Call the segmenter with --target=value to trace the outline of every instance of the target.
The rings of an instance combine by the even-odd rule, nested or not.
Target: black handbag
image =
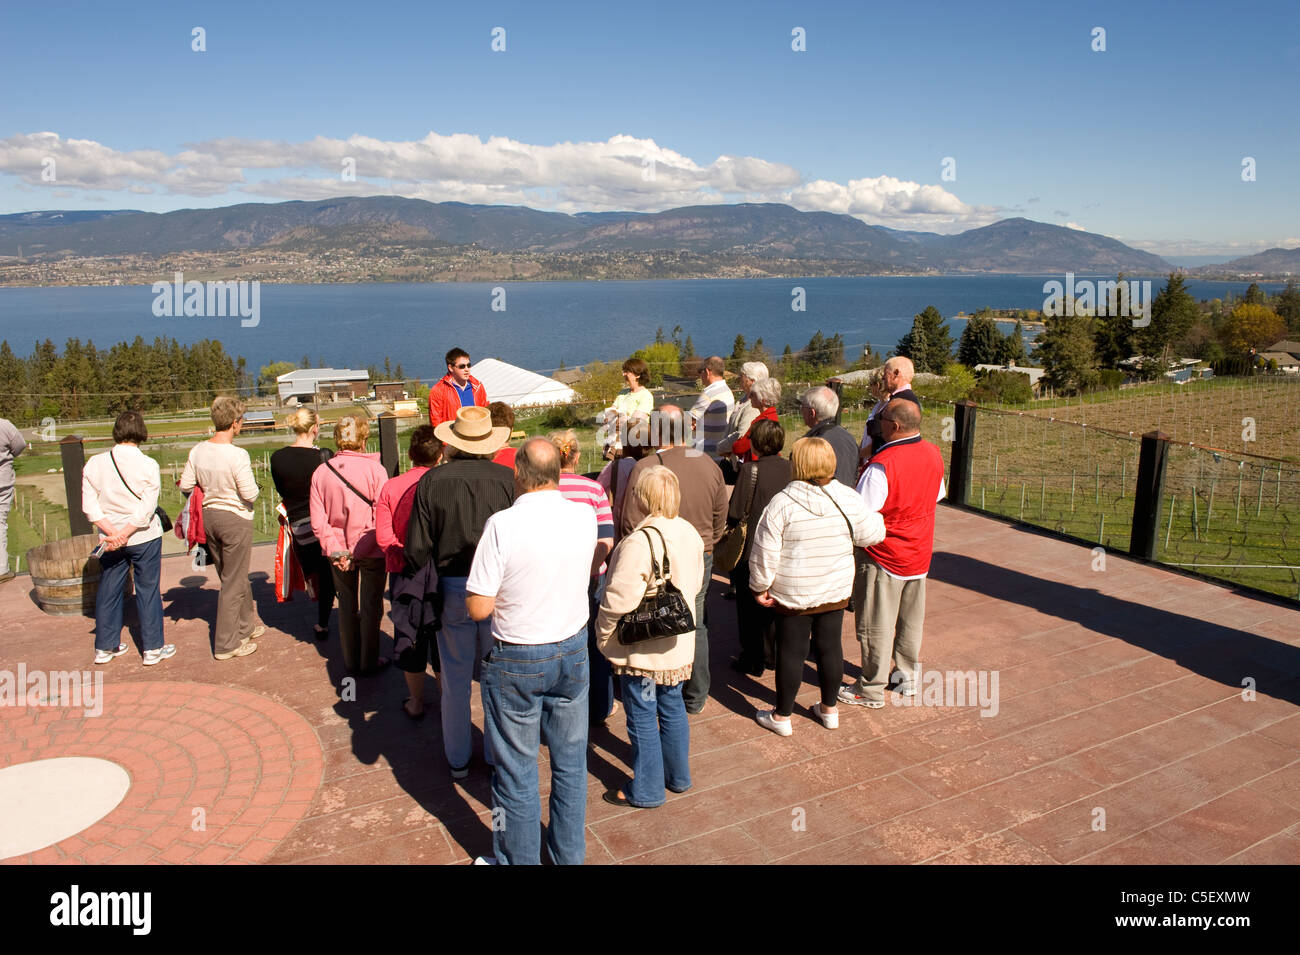
[[[155,508],[155,515],[159,518],[162,532],[165,534],[172,530],[173,524],[165,509],[164,510],[160,505]],[[119,468],[116,463],[115,457],[110,449],[110,459],[120,479],[129,492],[138,500],[142,499],[126,481]]]
[[[671,583],[670,564],[662,532],[657,528],[653,528],[660,537],[664,550],[662,575],[653,551],[653,540],[648,533],[649,527],[642,527],[649,541],[651,561],[651,576],[647,584],[646,594],[637,608],[621,616],[615,631],[619,643],[625,646],[682,634],[695,630],[695,623],[692,610],[687,604],[680,590]],[[652,589],[658,589],[652,597],[648,592]]]

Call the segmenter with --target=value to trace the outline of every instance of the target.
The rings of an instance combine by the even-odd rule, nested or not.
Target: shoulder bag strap
[[[659,535],[663,549],[663,569],[662,580],[669,580],[671,576],[671,569],[665,540],[660,529],[656,527],[647,527],[642,530],[653,529]],[[651,547],[652,561],[653,563],[653,547]]]
[[[115,457],[111,449],[109,451],[110,459],[120,479],[129,492],[138,500],[143,500],[131,487],[122,474],[116,462]]]
[[[820,486],[820,487],[844,519],[849,532],[849,540],[851,549],[854,545],[854,537],[852,525],[843,510],[834,499],[832,495],[827,491],[825,485]]]
[[[375,505],[373,501],[361,492],[350,482],[327,460],[324,465],[335,474],[342,482],[368,505],[373,508]]]
[[[743,515],[741,518],[741,524],[748,524],[751,516],[753,500],[756,494],[756,489],[758,481],[757,463],[751,462],[751,481],[749,487]]]

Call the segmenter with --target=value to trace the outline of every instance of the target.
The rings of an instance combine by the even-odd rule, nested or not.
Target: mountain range
[[[380,196],[240,205],[159,213],[119,210],[36,212],[0,216],[0,257],[50,259],[77,256],[161,255],[178,252],[250,249],[310,235],[315,244],[347,246],[357,227],[378,227],[423,244],[475,247],[498,252],[562,254],[568,253],[678,251],[702,254],[815,260],[830,259],[862,263],[865,271],[1057,273],[1162,274],[1175,270],[1166,260],[1104,236],[1016,217],[953,235],[907,231],[869,225],[850,215],[800,211],[783,204],[692,205],[656,213],[613,212],[566,214],[515,206],[475,205]]]
[[[1282,275],[1300,275],[1300,248],[1287,249],[1279,248],[1272,248],[1259,253],[1235,259],[1221,264],[1207,265],[1190,270],[1193,274],[1204,275],[1231,274],[1256,274],[1273,276]]]

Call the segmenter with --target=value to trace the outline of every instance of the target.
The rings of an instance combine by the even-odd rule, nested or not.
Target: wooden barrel
[[[45,543],[27,551],[26,558],[38,605],[46,614],[93,616],[101,573],[100,561],[90,555],[99,543],[99,534],[92,533]],[[129,572],[123,598],[133,596],[132,576]]]

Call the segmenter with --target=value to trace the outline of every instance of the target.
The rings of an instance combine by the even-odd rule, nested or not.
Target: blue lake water
[[[563,362],[570,367],[595,359],[620,360],[653,339],[656,329],[680,325],[700,354],[729,353],[738,332],[751,344],[760,336],[768,350],[778,355],[787,342],[797,351],[818,330],[842,335],[851,356],[867,343],[886,354],[910,328],[913,315],[932,304],[946,317],[980,308],[1042,308],[1044,281],[1063,276],[977,276],[444,284],[262,285],[258,326],[243,327],[239,318],[155,317],[151,287],[0,288],[0,335],[21,357],[29,355],[36,340],[52,339],[60,349],[68,337],[91,339],[102,349],[118,341],[165,336],[187,343],[210,337],[222,341],[229,352],[246,357],[251,370],[275,360],[298,362],[303,356],[337,367],[361,367],[390,358],[409,376],[429,377],[444,374],[443,353],[452,346],[464,347],[476,359],[494,357],[548,374]],[[1243,294],[1249,282],[1188,282],[1189,291],[1200,300]],[[792,289],[804,288],[806,311],[792,311]],[[504,311],[492,309],[497,287],[505,289]],[[1153,280],[1152,292],[1159,292],[1164,280]],[[1282,285],[1262,283],[1270,293]],[[953,323],[954,339],[962,327]]]

